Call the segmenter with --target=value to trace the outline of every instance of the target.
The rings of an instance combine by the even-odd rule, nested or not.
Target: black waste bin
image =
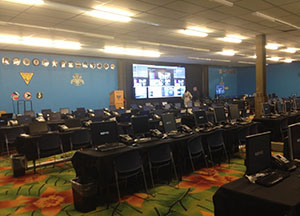
[[[74,206],[77,211],[84,212],[88,212],[96,209],[96,201],[97,191],[97,187],[96,183],[93,182],[85,184],[81,184],[78,180],[79,179],[74,179],[72,180],[71,181],[73,194]]]
[[[25,171],[27,167],[27,162],[25,156],[20,154],[13,154],[15,155],[11,155],[12,166],[13,174],[14,177],[24,176],[25,175]]]

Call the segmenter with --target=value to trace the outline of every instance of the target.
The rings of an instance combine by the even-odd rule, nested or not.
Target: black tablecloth
[[[215,216],[270,216],[268,215],[277,216],[300,216],[300,168],[299,168],[291,174],[291,176],[279,183],[271,187],[266,187],[250,183],[246,178],[243,178],[222,186],[218,190],[213,197],[215,212]]]

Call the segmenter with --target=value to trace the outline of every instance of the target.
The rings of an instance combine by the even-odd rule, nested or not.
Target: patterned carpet
[[[80,213],[74,209],[72,192],[70,180],[76,177],[71,162],[58,164],[54,167],[50,166],[39,169],[37,175],[29,171],[25,176],[16,178],[12,176],[11,164],[10,160],[6,155],[0,158],[0,215],[29,215],[33,216],[44,215],[50,216],[55,215],[63,216],[68,215],[101,215],[105,216],[112,215],[129,216],[142,215],[166,215],[213,216],[213,207],[212,196],[219,187],[224,184],[239,178],[243,175],[245,170],[243,159],[236,158],[232,160],[230,164],[223,164],[207,169],[202,169],[192,174],[183,177],[183,181],[178,184],[173,184],[155,187],[149,190],[150,194],[138,193],[128,196],[123,197],[122,202],[113,204],[106,206],[98,206],[96,210],[88,213]]]

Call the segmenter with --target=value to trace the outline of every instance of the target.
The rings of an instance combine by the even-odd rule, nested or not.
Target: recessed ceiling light
[[[272,50],[276,50],[281,46],[283,45],[279,44],[273,43],[269,43],[264,47],[267,49]]]
[[[291,63],[295,60],[293,59],[288,58],[281,61],[283,61],[283,62],[287,63]]]
[[[209,33],[213,32],[213,30],[203,27],[194,26],[191,26],[187,27],[187,29],[196,31],[200,32]]]
[[[242,61],[238,61],[238,63],[247,64],[257,64],[254,62]]]
[[[40,5],[44,4],[44,1],[42,0],[4,0],[7,1],[16,3],[25,4],[36,5]]]
[[[290,53],[295,53],[300,49],[296,48],[285,48],[287,49],[282,49],[279,51]]]
[[[267,58],[267,60],[274,61],[279,61],[280,59],[280,57],[269,57],[271,58]]]
[[[129,22],[133,19],[130,17],[134,15],[130,13],[130,12],[118,9],[106,7],[100,6],[96,6],[94,10],[87,12],[88,15],[98,18],[103,19],[115,21],[124,22]]]
[[[233,50],[224,50],[221,52],[217,52],[218,54],[228,56],[234,56],[237,52]]]
[[[191,36],[203,37],[207,37],[208,35],[207,33],[193,30],[186,29],[183,29],[179,30],[180,33]]]
[[[133,48],[126,48],[114,46],[105,46],[103,50],[102,51],[106,53],[116,54],[125,55],[137,56],[146,57],[160,57],[161,53],[157,51],[152,50],[148,50]]]
[[[53,48],[66,49],[72,49],[76,50],[81,49],[81,44],[78,42],[67,41],[61,40],[53,40],[45,38],[25,37],[21,37],[13,35],[0,35],[0,43],[4,43],[20,45],[34,46],[41,47]]]
[[[225,36],[227,37],[219,38],[217,39],[223,41],[225,42],[236,43],[241,43],[242,41],[242,40],[246,39],[244,36],[232,34],[228,34],[228,35]]]

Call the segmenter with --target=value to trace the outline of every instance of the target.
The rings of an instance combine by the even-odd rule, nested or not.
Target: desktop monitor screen
[[[263,106],[263,111],[264,115],[270,115],[271,113],[271,108],[270,104],[266,103],[264,103]]]
[[[248,136],[246,138],[246,174],[251,175],[264,170],[268,168],[271,168],[271,143],[270,136],[271,132],[266,132],[262,133]]]
[[[298,99],[295,99],[295,103],[297,111],[298,110],[300,110],[300,98],[296,98]]]
[[[80,126],[82,126],[81,123],[80,119],[68,119],[65,121],[65,125],[70,128],[82,127]]]
[[[133,64],[132,68],[133,76],[133,86],[136,99],[157,98],[174,97],[181,97],[184,93],[186,88],[185,83],[185,67],[173,66],[152,65],[138,64]]]
[[[32,117],[27,115],[23,115],[21,116],[17,116],[18,125],[19,124],[25,124],[33,122],[32,121]]]
[[[107,143],[111,143],[118,142],[119,137],[118,132],[117,124],[116,121],[109,121],[105,122],[99,122],[91,123],[90,128],[91,126],[91,133],[92,141],[94,145],[98,145]]]
[[[13,113],[3,113],[1,116],[1,118],[5,119],[10,120],[13,118]]]
[[[164,114],[160,117],[162,117],[162,120],[165,132],[167,133],[174,130],[177,130],[176,123],[176,121],[173,113],[168,113],[170,114]]]
[[[291,107],[292,109],[291,105],[291,102],[290,101],[286,101],[285,104],[285,111],[287,112],[291,112]]]
[[[60,108],[60,113],[65,115],[70,113],[70,109],[68,108]]]
[[[145,111],[151,111],[151,106],[144,106],[143,109]]]
[[[299,134],[300,128],[300,123],[295,123],[297,124],[289,125],[288,130],[288,145],[289,143],[288,149],[290,154],[288,155],[290,160],[299,159],[300,159],[300,132]]]
[[[104,110],[102,109],[95,109],[94,112],[95,116],[98,117],[104,117]]]
[[[31,135],[35,135],[44,133],[48,132],[48,127],[46,122],[32,122],[34,123],[30,123],[29,126],[29,132]]]
[[[109,108],[110,111],[115,111],[116,109],[115,105],[110,105]]]
[[[85,112],[79,111],[74,111],[74,115],[76,117],[74,118],[81,119],[85,118],[86,114]]]
[[[225,86],[223,85],[216,85],[216,95],[221,95],[225,94]]]
[[[7,124],[8,120],[4,118],[0,117],[0,126],[7,126]]]
[[[81,108],[76,108],[76,111],[85,113],[86,111],[84,107],[79,107]]]
[[[200,110],[200,107],[192,107],[192,112],[196,112]]]
[[[216,121],[217,122],[225,122],[226,120],[225,112],[224,107],[215,107],[214,109],[214,113]]]
[[[137,104],[131,104],[131,108],[133,109],[137,109],[138,108]]]
[[[34,118],[35,116],[35,112],[32,110],[28,111],[26,111],[25,110],[24,115],[28,115]]]
[[[175,103],[175,108],[177,109],[181,109],[181,103]]]
[[[283,108],[284,108],[282,103],[278,101],[276,103],[276,107],[277,113],[281,113],[284,112]]]
[[[132,117],[131,120],[133,132],[135,135],[144,134],[149,132],[149,117],[147,116],[134,116],[136,117]]]
[[[119,121],[122,122],[130,122],[131,118],[131,115],[133,114],[129,113],[122,113],[119,118]]]
[[[54,121],[61,120],[61,113],[59,112],[53,112],[51,113],[50,114],[50,121]]]
[[[194,112],[194,114],[195,122],[196,126],[204,125],[208,123],[208,121],[207,116],[205,111],[196,111],[198,112]]]
[[[240,118],[239,110],[238,108],[238,104],[230,104],[229,107],[229,109],[231,120],[236,120]]]
[[[171,104],[167,104],[163,107],[167,110],[171,109]]]
[[[119,115],[123,114],[127,111],[124,109],[118,109],[116,110]]]

